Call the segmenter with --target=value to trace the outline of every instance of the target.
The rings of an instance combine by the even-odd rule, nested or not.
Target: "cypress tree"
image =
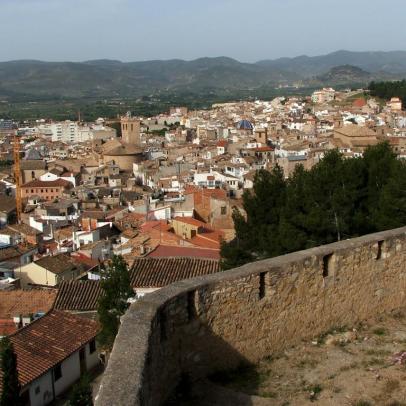
[[[128,299],[134,295],[130,280],[130,274],[127,265],[122,256],[114,256],[106,268],[101,271],[101,285],[103,292],[98,304],[98,314],[101,325],[101,331],[98,337],[99,344],[106,349],[111,349],[118,331],[120,323],[120,318],[125,312],[129,305]]]
[[[21,405],[20,394],[21,387],[18,380],[17,363],[17,358],[12,343],[8,337],[6,337],[1,340],[0,345],[1,350],[0,357],[2,376],[2,391],[0,401],[0,406],[11,406],[9,405],[17,406]]]

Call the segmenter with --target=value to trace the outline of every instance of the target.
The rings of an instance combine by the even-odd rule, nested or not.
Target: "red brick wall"
[[[55,187],[56,186],[52,187],[23,187],[22,190],[22,197],[28,198],[29,197],[34,196],[38,196],[46,200],[51,201],[58,197],[59,197],[63,194],[64,190],[65,189],[61,186]]]

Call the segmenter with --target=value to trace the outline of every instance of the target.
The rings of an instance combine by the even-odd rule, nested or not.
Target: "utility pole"
[[[20,157],[20,150],[19,139],[17,135],[17,131],[15,131],[13,138],[13,145],[14,169],[14,173],[16,189],[15,191],[16,197],[16,207],[17,221],[20,225],[21,221],[22,208],[21,187],[21,180]]]

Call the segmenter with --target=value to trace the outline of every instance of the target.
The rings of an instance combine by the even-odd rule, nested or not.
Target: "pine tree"
[[[1,350],[0,355],[2,378],[2,391],[0,401],[0,406],[11,406],[9,405],[17,406],[21,405],[20,394],[21,387],[18,380],[17,363],[17,359],[12,343],[8,337],[6,337],[1,340],[0,345]]]
[[[71,394],[69,398],[69,406],[93,406],[92,390],[89,379],[87,375],[83,375],[78,383],[73,386]]]
[[[233,218],[237,237],[232,241],[221,246],[222,266],[227,269],[258,259],[275,256],[391,228],[400,227],[406,225],[406,164],[397,159],[388,143],[381,143],[367,149],[362,158],[345,159],[337,150],[328,151],[322,160],[307,172],[301,165],[297,167],[289,180],[285,180],[282,169],[277,166],[270,172],[262,170],[256,174],[253,190],[244,192],[243,198],[244,216],[239,212],[235,212]]]
[[[281,211],[281,218],[279,226],[279,237],[283,252],[291,252],[296,251],[312,245],[308,243],[308,235],[306,227],[306,217],[309,211],[307,194],[308,182],[308,172],[304,169],[303,165],[297,165],[287,184],[286,197],[286,202]]]
[[[101,273],[101,286],[103,290],[103,294],[100,299],[98,305],[98,314],[101,325],[101,331],[98,337],[98,340],[101,346],[107,349],[111,349],[118,331],[120,323],[120,318],[125,312],[129,306],[128,299],[134,295],[130,280],[130,274],[127,265],[122,256],[114,256],[106,268]]]
[[[391,176],[386,185],[382,188],[377,206],[377,208],[374,213],[374,224],[377,230],[383,230],[392,229],[404,226],[406,223],[406,162],[396,161],[396,167],[393,171],[393,176]]]

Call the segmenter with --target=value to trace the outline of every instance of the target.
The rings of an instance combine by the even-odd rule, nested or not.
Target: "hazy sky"
[[[311,55],[323,54],[340,49],[357,50],[397,50],[406,49],[406,30],[405,26],[406,0],[176,0],[0,0],[0,60],[29,59],[78,61],[105,58],[127,61],[180,58],[189,59],[205,56],[229,56],[242,61],[253,61],[284,56]]]

